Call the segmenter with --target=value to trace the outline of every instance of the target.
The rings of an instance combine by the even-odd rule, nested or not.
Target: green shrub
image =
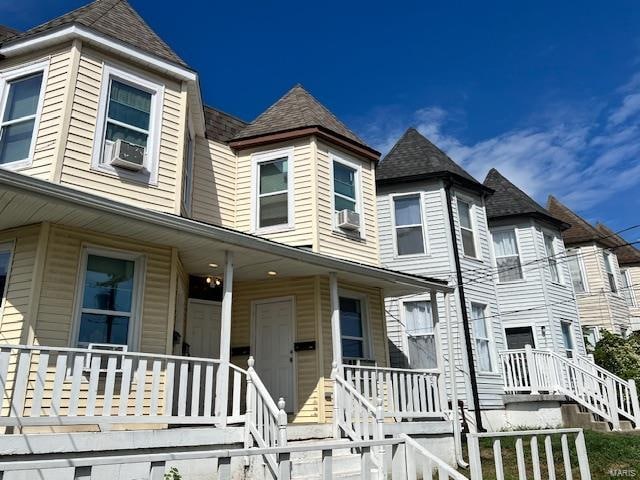
[[[176,467],[171,467],[171,468],[168,473],[167,472],[164,476],[164,480],[182,480],[182,477]]]
[[[633,379],[640,384],[640,332],[635,332],[626,338],[603,330],[602,337],[597,343],[593,352],[595,363],[624,379]]]

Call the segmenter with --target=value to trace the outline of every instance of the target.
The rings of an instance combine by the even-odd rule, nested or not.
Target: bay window
[[[473,209],[470,203],[464,201],[459,198],[457,200],[457,207],[459,219],[459,225],[464,255],[468,257],[477,258],[477,254],[475,242],[475,236],[472,216],[473,212]]]
[[[43,65],[39,65],[16,70],[0,75],[0,166],[20,167],[29,165],[32,159],[35,146],[36,130],[38,123],[41,107],[45,73]]]
[[[484,372],[492,372],[494,369],[493,355],[492,350],[490,328],[485,315],[486,305],[471,303],[471,316],[475,343],[478,366],[479,371]]]
[[[78,323],[77,344],[83,347],[96,343],[101,344],[126,345],[134,347],[137,327],[138,281],[140,274],[140,260],[131,255],[85,251],[84,264],[81,281],[81,292]]]
[[[554,243],[555,239],[553,235],[543,233],[547,263],[549,270],[552,282],[556,283],[560,283],[560,279],[557,261],[557,256]]]
[[[425,253],[425,245],[422,208],[421,207],[421,198],[420,194],[410,194],[412,195],[393,196],[394,222],[396,245],[396,251],[399,256]]]
[[[411,301],[409,302],[403,302],[405,329],[408,341],[409,352],[409,357],[411,368],[430,369],[437,368],[438,364],[437,354],[435,326],[430,301]]]
[[[492,232],[498,277],[500,282],[507,282],[521,280],[523,277],[515,230],[511,229],[509,230],[500,230]]]

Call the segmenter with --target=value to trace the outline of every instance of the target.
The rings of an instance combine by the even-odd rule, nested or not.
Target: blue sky
[[[178,9],[164,10],[156,0],[130,0],[150,25],[200,74],[205,102],[250,121],[298,81],[376,148],[386,151],[408,126],[415,126],[481,180],[490,167],[495,167],[542,202],[552,192],[591,221],[606,221],[615,231],[640,222],[640,88],[640,7],[635,1],[597,2],[545,2],[383,2],[329,1],[320,2],[267,1],[221,2],[182,0]],[[77,0],[59,0],[55,2],[0,0],[0,22],[19,28],[32,26],[85,3]],[[632,240],[640,239],[640,228],[625,234]]]

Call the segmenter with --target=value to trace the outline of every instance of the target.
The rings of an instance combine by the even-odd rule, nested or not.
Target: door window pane
[[[535,347],[534,337],[533,334],[532,327],[515,327],[513,328],[506,328],[505,330],[507,345],[507,349],[523,349],[527,345]]]
[[[43,76],[42,72],[7,82],[8,93],[0,127],[0,165],[28,159],[34,134],[36,116]]]
[[[517,281],[523,278],[522,269],[517,244],[516,235],[514,230],[505,230],[503,231],[497,231],[492,233],[499,280],[501,282]]]

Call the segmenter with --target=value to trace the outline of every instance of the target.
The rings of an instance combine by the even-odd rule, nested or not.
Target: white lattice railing
[[[107,425],[116,423],[131,424],[218,424],[223,420],[228,423],[240,423],[245,420],[241,407],[242,392],[246,371],[231,364],[223,365],[218,359],[173,356],[99,349],[63,348],[36,346],[0,345],[0,398],[2,402],[0,425],[8,426],[88,424]],[[217,378],[224,368],[230,377],[229,392],[216,392]],[[222,397],[229,394],[229,401]]]
[[[448,410],[446,392],[442,375],[438,370],[385,368],[365,366],[342,365],[345,380],[354,387],[356,391],[373,404],[379,398],[383,398],[384,416],[388,418],[394,418],[398,421],[405,419],[422,419],[443,418]]]
[[[254,442],[261,449],[287,446],[287,415],[284,410],[285,406],[284,399],[280,398],[277,406],[254,369],[254,360],[251,356],[248,361],[247,380],[246,403],[247,407],[245,429],[245,448],[254,447]],[[288,468],[279,465],[279,460],[276,454],[268,453],[262,455],[275,478],[279,478],[280,468]]]
[[[510,471],[506,476],[503,461],[506,447],[515,449],[517,470],[517,475],[520,480],[530,478],[537,479],[546,478],[550,479],[563,478],[569,480],[576,478],[573,471],[574,466],[578,466],[578,480],[590,480],[591,476],[584,436],[582,429],[556,429],[550,430],[503,432],[471,433],[466,435],[469,453],[470,480],[483,480],[483,471],[480,442],[484,439],[491,439],[493,454],[493,466],[484,465],[488,478],[499,480],[513,477]],[[559,439],[562,463],[558,462],[554,450],[554,442],[557,448]],[[572,453],[577,460],[577,465],[572,465]]]
[[[596,365],[587,358],[572,359],[550,351],[532,349],[529,345],[525,349],[509,350],[500,353],[503,370],[504,390],[508,393],[539,393],[543,392],[564,394],[611,423],[614,429],[620,429],[620,417],[624,417],[634,422],[637,429],[640,425],[640,411],[634,381],[625,381]]]

